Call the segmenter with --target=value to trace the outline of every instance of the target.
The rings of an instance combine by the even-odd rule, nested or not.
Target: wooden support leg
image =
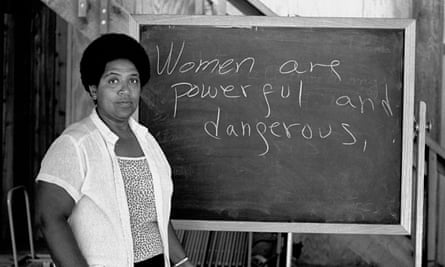
[[[426,114],[426,106],[425,102],[420,102],[419,109],[419,120],[417,142],[417,167],[416,200],[416,208],[415,239],[415,267],[422,267],[423,238],[424,199],[424,179],[425,157]]]

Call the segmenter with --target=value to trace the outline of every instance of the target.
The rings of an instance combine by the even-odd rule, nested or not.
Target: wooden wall
[[[2,169],[0,199],[0,249],[10,246],[6,204],[6,195],[8,190],[14,186],[25,185],[32,199],[34,190],[34,179],[40,165],[41,158],[55,137],[61,133],[65,126],[66,61],[66,31],[67,23],[59,18],[46,6],[39,1],[33,0],[24,6],[16,1],[9,1],[10,5],[1,13],[3,30],[2,43],[2,107],[1,133],[2,141]],[[21,202],[15,202],[16,222],[24,221],[23,216],[25,210]],[[17,231],[18,236],[24,236],[26,232],[22,222]]]
[[[334,1],[330,0],[314,0],[310,1],[306,0],[283,0],[279,1],[269,0],[261,0],[265,5],[269,7],[277,14],[281,16],[301,16],[324,17],[372,17],[405,18],[410,18],[412,15],[413,0],[339,0]]]
[[[203,12],[203,2],[192,0],[177,1],[175,0],[121,0],[99,1],[87,1],[88,4],[84,16],[79,16],[78,11],[77,0],[69,1],[45,1],[47,5],[68,22],[70,23],[69,38],[69,63],[66,111],[66,125],[70,124],[83,118],[89,114],[93,107],[92,101],[80,81],[79,65],[81,57],[83,51],[90,42],[104,32],[120,32],[129,33],[129,25],[131,22],[130,14],[177,14],[190,15]],[[100,24],[100,12],[104,8],[109,12],[106,17],[108,25],[104,29]],[[100,5],[101,1],[106,4]]]
[[[121,4],[129,13],[134,14],[192,14],[201,13],[202,7],[202,1],[194,1],[186,0],[188,1],[166,0],[128,0],[118,0],[117,3]]]

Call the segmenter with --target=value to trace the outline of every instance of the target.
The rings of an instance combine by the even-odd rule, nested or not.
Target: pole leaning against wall
[[[423,229],[424,207],[424,181],[425,155],[426,125],[426,104],[422,100],[419,104],[418,124],[416,125],[417,131],[417,167],[416,176],[417,180],[416,185],[416,197],[415,230],[415,234],[414,238],[415,242],[414,246],[415,250],[415,267],[422,267],[423,236]]]

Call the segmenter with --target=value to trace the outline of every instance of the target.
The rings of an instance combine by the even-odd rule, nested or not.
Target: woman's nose
[[[119,91],[119,95],[121,95],[129,93],[129,87],[128,83],[124,82],[121,85],[121,87]]]

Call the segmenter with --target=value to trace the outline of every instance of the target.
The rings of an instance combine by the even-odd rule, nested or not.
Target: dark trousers
[[[164,267],[164,254],[160,254],[158,255],[153,257],[149,259],[134,264],[135,267]]]

